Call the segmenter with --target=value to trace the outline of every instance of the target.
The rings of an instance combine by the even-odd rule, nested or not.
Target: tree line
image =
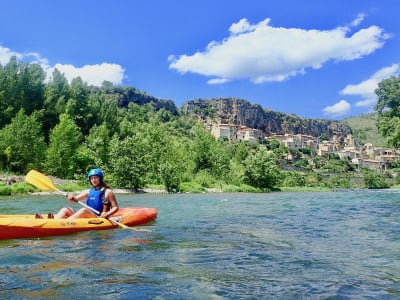
[[[348,180],[326,182],[321,175],[308,166],[300,166],[295,170],[285,171],[281,166],[290,150],[275,141],[268,141],[257,144],[245,142],[232,143],[222,139],[216,140],[204,125],[181,113],[175,113],[163,108],[157,110],[151,102],[141,105],[131,102],[120,104],[121,95],[128,94],[134,90],[139,97],[141,92],[131,87],[115,87],[109,82],[104,82],[101,88],[89,86],[78,77],[69,82],[56,68],[48,82],[44,71],[39,64],[19,62],[14,56],[5,66],[0,65],[0,169],[4,172],[12,172],[16,174],[24,174],[32,168],[63,179],[83,179],[90,168],[97,167],[103,169],[107,178],[113,185],[120,188],[139,189],[151,184],[164,186],[168,191],[180,191],[188,189],[211,187],[229,187],[233,190],[270,190],[282,185],[295,186],[332,186],[345,184]],[[343,163],[343,174],[352,168],[347,163]]]

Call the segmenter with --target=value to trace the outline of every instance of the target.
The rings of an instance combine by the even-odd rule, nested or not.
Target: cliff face
[[[150,104],[156,112],[157,111],[163,109],[170,111],[174,115],[179,115],[178,109],[175,104],[172,100],[165,100],[154,97],[146,94],[140,91],[133,87],[112,87],[105,88],[91,87],[93,93],[101,93],[106,99],[117,102],[119,107],[127,107],[131,102],[135,103],[139,105],[143,105]]]
[[[200,99],[196,100],[190,100],[184,103],[182,107],[181,112],[196,118],[207,124],[217,123],[222,124],[229,124],[242,125],[264,131],[267,135],[272,134],[286,134],[284,133],[311,135],[317,138],[323,134],[330,138],[335,134],[342,137],[352,133],[351,128],[341,122],[328,120],[303,118],[293,115],[289,115],[264,109],[260,105],[254,104],[242,99],[230,98],[220,98],[207,100]]]

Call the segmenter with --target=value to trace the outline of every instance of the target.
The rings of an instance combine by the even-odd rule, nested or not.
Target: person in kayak
[[[88,174],[88,179],[92,187],[89,189],[76,196],[70,193],[66,196],[68,200],[73,203],[81,200],[86,199],[86,204],[101,214],[97,215],[92,211],[85,207],[82,208],[77,211],[70,207],[63,207],[53,218],[90,218],[94,217],[109,218],[113,214],[118,211],[119,207],[114,193],[110,185],[104,182],[104,173],[99,169],[91,169]]]

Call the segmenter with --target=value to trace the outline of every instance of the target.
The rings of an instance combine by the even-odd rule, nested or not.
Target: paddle
[[[68,193],[62,191],[55,187],[53,183],[50,178],[43,174],[35,170],[30,170],[25,177],[25,181],[38,188],[38,189],[45,190],[51,190],[56,192],[66,197]],[[136,228],[130,227],[117,221],[112,219],[108,219],[108,220],[122,228],[126,229],[137,230]],[[73,200],[88,209],[90,210],[97,215],[101,214],[100,213],[100,212],[80,201],[76,200]]]

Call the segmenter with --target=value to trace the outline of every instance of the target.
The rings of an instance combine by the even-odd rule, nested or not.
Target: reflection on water
[[[352,299],[356,298],[391,299],[400,298],[400,193],[393,191],[346,191],[334,193],[211,194],[179,195],[118,195],[121,206],[145,206],[156,207],[159,211],[158,221],[150,226],[151,232],[138,232],[121,229],[83,233],[67,236],[39,239],[0,241],[0,296],[12,299],[90,299],[95,297],[99,299],[214,299],[323,298]],[[32,196],[0,199],[0,208],[3,213],[25,213],[55,211],[66,203],[55,196]]]

